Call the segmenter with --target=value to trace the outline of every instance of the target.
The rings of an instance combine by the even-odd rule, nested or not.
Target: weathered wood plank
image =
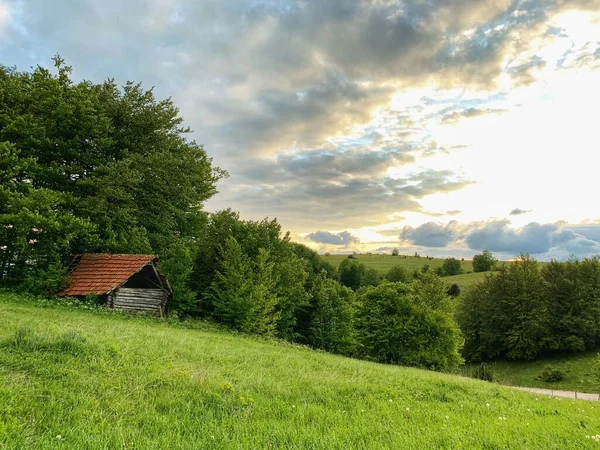
[[[143,303],[131,302],[116,302],[114,307],[136,307],[148,309],[158,309],[161,305],[160,303],[152,304]]]

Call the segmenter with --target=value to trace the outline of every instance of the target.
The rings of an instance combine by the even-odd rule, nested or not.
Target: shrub
[[[452,297],[456,297],[461,294],[459,293],[461,292],[459,286],[456,284],[452,284],[448,289],[447,294]]]
[[[475,367],[475,368],[472,372],[471,377],[473,378],[490,382],[493,382],[495,378],[494,368],[486,363],[482,363]]]
[[[565,379],[565,374],[561,370],[554,366],[550,365],[545,365],[542,370],[538,375],[536,379],[548,382],[554,382],[561,381]]]

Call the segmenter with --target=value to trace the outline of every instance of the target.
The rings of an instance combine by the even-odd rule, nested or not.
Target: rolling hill
[[[336,356],[288,344],[232,334],[198,322],[185,324],[54,304],[49,301],[36,301],[4,292],[0,296],[0,448],[88,449],[262,449],[266,448],[297,449],[473,448],[558,449],[598,448],[598,443],[588,436],[600,435],[600,407],[581,401],[541,397],[476,380],[403,367],[388,366]]]

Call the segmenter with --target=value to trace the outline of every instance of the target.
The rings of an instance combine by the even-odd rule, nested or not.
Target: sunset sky
[[[160,97],[172,97],[199,143],[231,177],[219,183],[219,192],[206,206],[210,211],[231,207],[247,219],[277,218],[296,240],[322,252],[388,252],[396,246],[405,254],[469,257],[487,248],[502,260],[526,251],[540,259],[600,255],[600,0],[404,0],[323,1],[243,0],[102,0],[0,0],[0,64],[26,70],[38,64],[50,67],[53,54],[58,53],[74,68],[73,77],[100,82],[110,76],[123,85],[128,80],[141,81]]]

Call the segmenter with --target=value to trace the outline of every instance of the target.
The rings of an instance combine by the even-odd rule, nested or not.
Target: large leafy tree
[[[64,262],[71,252],[95,251],[172,253],[178,239],[195,239],[206,219],[202,210],[204,202],[216,192],[216,182],[227,174],[214,166],[202,147],[185,137],[189,132],[172,100],[156,100],[152,89],[146,91],[140,84],[128,83],[121,88],[111,79],[97,85],[88,81],[76,83],[71,80],[71,69],[57,55],[54,72],[39,66],[30,72],[20,72],[13,68],[0,67],[0,248],[0,278],[11,278],[18,282],[45,265]]]
[[[385,282],[376,287],[369,287],[358,294],[357,334],[362,356],[380,362],[393,363],[442,370],[455,367],[461,363],[462,359],[459,353],[462,342],[460,331],[451,314],[447,311],[446,302],[440,298],[430,301],[425,298],[425,290],[437,292],[437,285],[429,289],[428,284],[435,281],[431,278],[422,280],[413,285]]]

